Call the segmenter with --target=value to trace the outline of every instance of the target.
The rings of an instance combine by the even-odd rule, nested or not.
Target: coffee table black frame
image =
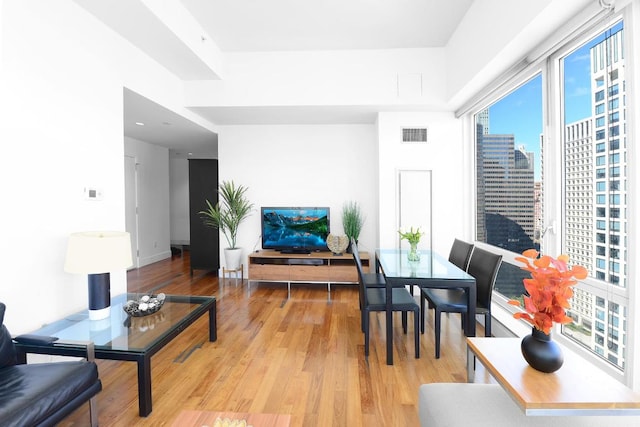
[[[39,335],[56,336],[63,340],[90,340],[95,342],[95,358],[100,359],[135,361],[138,366],[139,415],[146,417],[152,412],[151,367],[151,357],[205,313],[209,312],[209,341],[214,343],[217,339],[216,310],[216,299],[212,296],[199,296],[167,295],[165,303],[161,310],[149,316],[132,318],[127,315],[122,308],[127,299],[137,299],[141,294],[123,294],[112,298],[111,314],[110,318],[98,321],[90,321],[86,310],[47,325],[30,333]],[[33,344],[15,344],[19,362],[26,363],[26,353],[84,357],[84,350],[81,346],[65,343],[57,343],[53,346]]]

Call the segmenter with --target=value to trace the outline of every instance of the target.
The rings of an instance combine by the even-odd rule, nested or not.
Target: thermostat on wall
[[[86,200],[101,200],[103,199],[103,195],[102,190],[95,187],[85,187],[84,190],[84,195]]]

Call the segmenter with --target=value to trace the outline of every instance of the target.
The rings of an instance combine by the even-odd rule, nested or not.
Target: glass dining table
[[[470,337],[475,336],[476,287],[475,278],[448,261],[448,259],[431,250],[420,250],[420,261],[408,261],[408,249],[386,249],[380,248],[375,251],[375,261],[376,271],[382,273],[386,280],[386,325],[387,365],[393,365],[393,336],[391,303],[392,287],[398,285],[411,286],[412,294],[414,285],[420,288],[463,288],[467,297],[468,309],[465,320],[465,336]],[[421,297],[421,313],[425,313],[425,299]]]

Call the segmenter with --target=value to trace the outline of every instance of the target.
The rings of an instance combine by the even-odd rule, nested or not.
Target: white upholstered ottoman
[[[506,393],[498,384],[443,383],[421,384],[419,391],[419,419],[422,427],[573,427],[631,427],[635,426],[640,427],[640,416],[526,416],[513,400]]]

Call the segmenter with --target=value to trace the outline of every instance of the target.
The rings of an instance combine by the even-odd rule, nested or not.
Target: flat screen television
[[[261,207],[262,248],[276,250],[285,253],[309,253],[315,251],[328,251],[326,239],[329,233],[330,208],[326,207]]]

